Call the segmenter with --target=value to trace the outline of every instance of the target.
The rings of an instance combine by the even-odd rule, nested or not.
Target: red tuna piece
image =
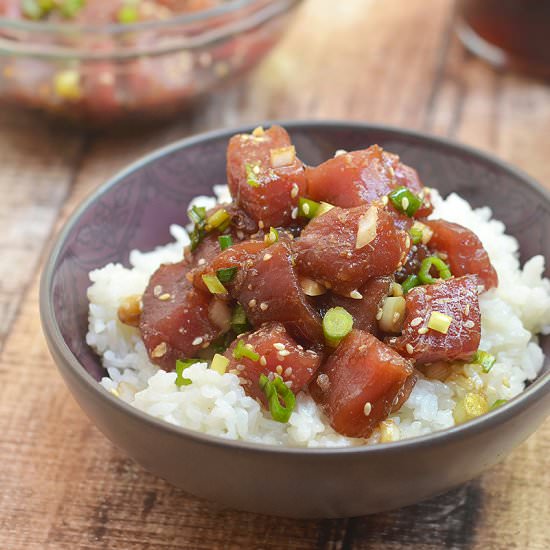
[[[471,274],[476,274],[486,290],[498,286],[498,276],[490,261],[489,257],[480,240],[472,231],[458,224],[440,220],[423,221],[433,231],[433,235],[428,243],[429,248],[438,252],[444,252],[447,256],[446,260],[450,267],[453,275],[460,276]]]
[[[152,362],[168,370],[174,370],[176,359],[195,357],[200,350],[208,346],[214,339],[220,335],[221,331],[209,318],[210,307],[215,303],[211,295],[195,290],[186,277],[188,269],[184,261],[176,264],[161,265],[151,278],[142,298],[143,305],[139,328],[150,358]]]
[[[327,416],[331,425],[338,433],[352,437],[369,437],[374,429],[393,411],[405,401],[414,385],[415,379],[413,365],[392,349],[367,332],[354,329],[341,343],[335,351],[320,368],[309,387],[311,395]]]
[[[299,282],[293,266],[292,253],[287,242],[278,242],[268,248],[257,256],[254,265],[244,272],[244,278],[239,285],[239,292],[237,298],[242,305],[250,322],[256,327],[266,322],[277,321],[283,323],[286,327],[296,338],[310,342],[320,343],[324,341],[321,325],[321,320],[318,314],[308,302]]]
[[[315,299],[318,310],[323,317],[330,308],[338,307],[342,307],[351,314],[354,320],[353,327],[374,334],[378,334],[376,316],[383,299],[389,294],[390,286],[393,281],[392,277],[377,277],[367,282],[364,286],[358,289],[363,298],[359,299],[348,298],[329,292]]]
[[[406,313],[401,337],[390,338],[388,342],[405,357],[413,359],[418,363],[428,363],[438,361],[468,360],[479,347],[481,321],[478,297],[478,282],[476,276],[465,276],[414,288],[406,294]],[[446,333],[429,327],[430,317],[434,321],[440,314],[444,314],[443,327],[449,322]]]
[[[298,197],[304,194],[306,186],[303,164],[296,156],[288,134],[281,126],[274,126],[262,133],[255,131],[252,135],[242,134],[231,137],[227,152],[227,175],[229,188],[235,201],[259,223],[266,227],[286,226],[292,222],[292,212],[298,203]]]
[[[278,323],[270,323],[263,326],[257,331],[241,336],[238,340],[234,341],[225,353],[226,357],[230,359],[229,372],[233,371],[244,380],[243,386],[247,394],[262,401],[267,406],[265,395],[259,385],[259,378],[261,374],[268,376],[279,375],[295,394],[301,390],[305,389],[319,367],[321,362],[321,355],[311,350],[305,350],[289,335],[284,326]],[[235,358],[233,353],[240,339],[245,345],[250,346],[252,351],[258,354],[259,358],[255,361],[247,357]]]
[[[409,235],[395,226],[392,216],[381,207],[364,205],[350,209],[334,208],[311,221],[293,245],[297,255],[297,265],[299,272],[305,274],[344,295],[363,286],[370,278],[392,274],[403,264],[411,244]]]

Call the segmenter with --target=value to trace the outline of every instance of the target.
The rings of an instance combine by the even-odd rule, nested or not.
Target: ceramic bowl
[[[210,193],[212,184],[225,182],[225,150],[229,136],[243,128],[200,135],[172,144],[136,162],[99,188],[77,209],[57,238],[43,274],[40,301],[43,326],[51,352],[70,390],[90,419],[112,442],[148,470],[193,494],[238,509],[290,517],[329,518],[363,515],[408,505],[448,490],[476,476],[498,462],[536,430],[550,412],[550,367],[547,359],[540,375],[525,391],[504,406],[463,425],[428,435],[398,442],[353,448],[293,449],[230,441],[174,426],[140,412],[104,390],[97,382],[104,373],[98,358],[86,344],[88,272],[109,262],[127,263],[131,249],[146,250],[170,240],[168,225],[186,222],[186,208],[192,196]],[[425,183],[446,193],[457,191],[475,206],[490,205],[495,215],[519,241],[523,261],[538,253],[550,259],[550,195],[525,174],[482,152],[438,138],[388,127],[336,122],[284,122],[304,163],[315,164],[333,155],[335,149],[355,150],[376,143],[402,156],[403,161],[417,168]],[[550,338],[540,339],[546,355],[550,354]]]

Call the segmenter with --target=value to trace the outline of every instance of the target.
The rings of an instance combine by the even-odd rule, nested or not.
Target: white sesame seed
[[[428,333],[428,330],[430,330],[426,327],[422,327],[418,329],[417,333],[421,335]]]
[[[365,416],[369,416],[372,410],[372,406],[370,402],[366,402],[364,406],[364,414]]]
[[[197,337],[193,340],[192,344],[193,346],[197,346],[203,343],[203,338],[201,337]]]
[[[259,220],[258,223],[258,227],[261,229],[265,228],[263,227],[265,226],[263,221],[261,220]]]
[[[293,370],[292,367],[288,367],[284,372],[284,376],[288,377],[292,375]]]
[[[252,169],[253,173],[257,175],[260,173],[260,168],[259,164],[256,164]]]
[[[406,344],[406,349],[407,353],[412,354],[413,354],[414,350],[413,346],[409,343]]]
[[[309,204],[305,203],[302,204],[302,209],[305,215],[307,216],[309,214],[310,210]]]
[[[291,192],[290,194],[291,198],[296,198],[299,192],[299,189],[296,183],[295,182],[292,186]]]
[[[272,255],[268,253],[267,253],[263,256],[263,260],[265,261],[269,261],[272,257]]]
[[[284,349],[280,351],[279,350],[278,355],[285,357],[289,355],[290,353],[291,352],[285,349]]]
[[[390,337],[389,343],[391,344],[395,344],[397,340],[397,338],[396,337],[392,337],[391,339]]]
[[[475,325],[475,323],[473,321],[469,320],[464,323],[464,326],[469,329],[474,327]]]
[[[161,285],[156,285],[153,290],[153,295],[156,297],[160,296],[163,292],[163,290]]]
[[[255,308],[257,303],[256,300],[257,299],[252,299],[248,302],[248,306],[252,309]]]
[[[407,197],[404,197],[401,202],[402,208],[406,211],[409,206],[409,201]]]
[[[410,326],[415,327],[421,324],[423,320],[422,317],[416,317],[410,322]]]
[[[167,351],[167,346],[166,342],[162,342],[159,344],[152,350],[151,355],[154,358],[159,358],[165,355]]]
[[[376,316],[377,321],[378,320],[382,320],[381,319],[383,315],[383,311],[382,309],[378,309]]]
[[[267,362],[265,356],[262,355],[260,358],[259,363],[260,361],[260,365],[265,366],[266,366]]]
[[[410,249],[411,242],[410,238],[407,234],[405,242],[407,250],[409,247]]]
[[[236,366],[236,370],[239,371],[243,371],[245,368],[245,366],[241,364],[239,364]]]
[[[317,385],[324,391],[328,390],[330,383],[329,376],[323,373],[319,374],[316,380]]]
[[[251,351],[254,351],[254,346],[253,348],[252,344],[248,343],[244,345],[245,348]]]
[[[204,258],[200,258],[197,263],[197,265],[201,266],[206,264],[206,260]]]
[[[276,369],[277,374],[281,375],[283,373],[283,369],[282,365],[277,365],[275,371]]]
[[[340,149],[336,151],[334,155],[335,158],[339,156],[347,154],[347,151],[343,149]]]
[[[296,207],[294,207],[291,212],[291,217],[293,220],[297,219],[298,213],[298,208]]]
[[[289,380],[284,382],[286,386],[290,389],[292,386],[293,382]]]
[[[273,344],[273,346],[276,350],[281,351],[281,350],[285,350],[285,345],[283,343],[277,342]]]
[[[262,311],[266,311],[268,309],[269,305],[267,303],[263,302],[259,304],[261,305],[259,306]]]
[[[162,301],[166,301],[170,299],[171,297],[172,296],[168,293],[163,293],[157,298]]]
[[[362,299],[363,297],[361,293],[357,290],[353,290],[349,295],[351,299]]]

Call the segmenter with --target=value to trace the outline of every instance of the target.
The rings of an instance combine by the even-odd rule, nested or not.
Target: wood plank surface
[[[194,110],[162,127],[150,128],[128,135],[89,134],[53,126],[17,112],[0,112],[0,254],[0,459],[0,549],[153,548],[271,548],[382,549],[493,548],[549,549],[550,535],[546,520],[550,513],[550,420],[502,463],[475,480],[447,494],[408,508],[374,516],[340,520],[296,521],[225,510],[190,496],[142,470],[107,441],[82,413],[59,378],[42,336],[37,310],[39,273],[48,241],[83,197],[119,169],[149,150],[200,131],[276,118],[337,118],[394,124],[448,136],[493,152],[519,166],[550,187],[548,132],[550,125],[550,88],[547,83],[497,72],[465,52],[453,35],[453,3],[448,0],[348,0],[341,2],[306,0],[297,12],[283,41],[254,72],[232,87],[212,94]]]

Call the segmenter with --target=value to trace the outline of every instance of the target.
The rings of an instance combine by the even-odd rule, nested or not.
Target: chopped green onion
[[[412,217],[420,207],[422,204],[422,200],[403,185],[390,192],[388,196],[394,206],[398,211],[403,213],[410,217]]]
[[[224,353],[230,345],[234,339],[234,334],[230,331],[221,335],[213,341],[208,348],[209,350],[214,352],[218,354]]]
[[[202,279],[209,291],[213,294],[226,294],[227,292],[226,288],[225,288],[216,275],[208,274],[204,274],[206,275],[202,275]]]
[[[244,309],[241,304],[237,304],[233,312],[231,320],[231,326],[233,330],[237,335],[248,331],[250,328]]]
[[[270,228],[269,233],[266,234],[264,238],[264,242],[269,245],[271,245],[279,241],[279,234],[277,230],[275,228],[271,227]]]
[[[222,251],[232,246],[233,245],[233,241],[231,236],[229,235],[223,235],[218,237],[218,241],[220,246],[220,248]]]
[[[196,224],[199,224],[205,221],[206,217],[206,208],[204,207],[193,206],[188,212],[188,215],[191,221]]]
[[[445,314],[437,311],[432,311],[427,325],[432,330],[439,332],[443,334],[447,334],[450,326],[453,320],[451,316]]]
[[[493,410],[507,403],[509,401],[505,399],[498,399],[491,405],[489,410]]]
[[[245,168],[247,180],[247,184],[254,188],[259,187],[260,183],[258,180],[256,171],[259,172],[259,163],[253,164],[246,163]]]
[[[63,16],[67,18],[71,18],[75,17],[78,12],[84,6],[85,0],[65,0],[57,3],[59,11],[61,12]]]
[[[336,307],[328,310],[323,319],[323,329],[326,340],[329,345],[333,347],[337,347],[343,338],[349,334],[353,327],[353,317],[347,310],[342,307]]]
[[[483,373],[489,373],[496,361],[496,358],[492,355],[485,351],[477,350],[472,360],[472,363],[479,364],[482,368]]]
[[[231,282],[235,276],[237,272],[238,268],[236,267],[231,267],[229,268],[223,268],[216,271],[216,274],[220,282],[225,283]]]
[[[320,206],[320,203],[306,198],[299,197],[298,202],[298,215],[305,218],[312,219],[315,217]]]
[[[251,345],[245,345],[243,340],[239,339],[236,346],[233,351],[233,357],[236,359],[247,358],[253,361],[257,361],[260,359],[260,355],[254,351]]]
[[[423,238],[423,233],[421,229],[414,227],[412,227],[409,232],[411,238],[412,244],[416,245],[421,243]]]
[[[334,205],[321,201],[316,213],[316,217],[318,217],[324,214],[334,208]]]
[[[180,387],[189,385],[193,382],[189,379],[183,377],[183,371],[192,365],[196,363],[200,362],[200,359],[188,359],[184,360],[176,360],[176,370],[177,376],[175,382],[176,386]]]
[[[209,369],[216,371],[221,375],[225,374],[227,368],[230,362],[230,360],[224,356],[216,353],[213,358]]]
[[[439,273],[440,278],[445,280],[451,278],[451,272],[447,264],[442,260],[436,256],[431,256],[424,259],[421,264],[418,275],[420,280],[422,284],[433,284],[437,282],[437,279],[433,278],[430,274],[430,270],[433,265]]]
[[[62,98],[71,101],[77,101],[82,97],[81,76],[77,70],[65,70],[57,73],[54,77],[54,85],[55,93]]]
[[[206,219],[206,225],[205,230],[210,231],[215,228],[219,228],[221,225],[225,223],[232,218],[227,211],[223,208],[218,210],[211,215]]]
[[[45,12],[40,4],[37,0],[22,0],[21,5],[21,10],[24,16],[31,19],[37,20],[44,16]]]
[[[120,23],[125,24],[131,24],[137,22],[139,18],[138,8],[134,5],[123,5],[119,10],[117,14],[117,18]]]
[[[266,396],[268,402],[271,415],[274,420],[278,422],[285,423],[289,420],[295,406],[296,399],[292,391],[286,386],[281,378],[277,377],[271,382],[266,375],[261,374],[259,378],[259,383],[260,387]],[[283,401],[284,405],[280,403]]]
[[[402,284],[402,289],[404,294],[406,294],[413,288],[420,285],[421,284],[420,280],[418,276],[414,274],[410,274],[405,280]]]
[[[191,251],[194,251],[198,246],[204,237],[205,233],[206,208],[203,207],[193,206],[188,212],[189,219],[194,223],[194,228],[190,235]]]

